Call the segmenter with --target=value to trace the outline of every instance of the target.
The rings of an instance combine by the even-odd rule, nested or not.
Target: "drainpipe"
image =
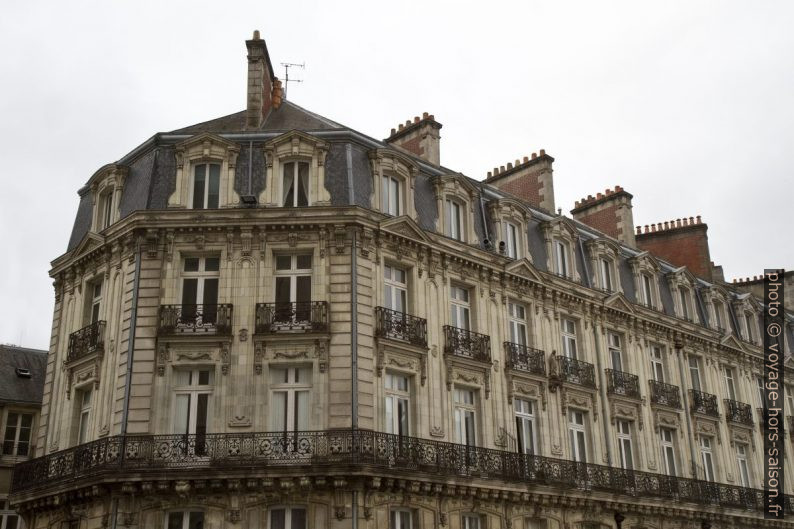
[[[358,425],[357,410],[358,406],[357,385],[357,337],[358,333],[357,324],[358,323],[357,314],[357,236],[354,230],[351,248],[351,359],[351,425],[354,436]],[[357,529],[357,504],[358,494],[355,488],[352,492],[352,506],[351,510],[352,522],[352,529]]]
[[[686,418],[687,435],[689,442],[691,462],[691,471],[694,479],[698,479],[697,470],[697,462],[695,446],[695,440],[693,436],[693,429],[691,416],[691,412],[688,401],[688,394],[684,387],[685,380],[685,375],[683,357],[683,344],[679,339],[675,339],[674,346],[676,351],[677,361],[681,383],[681,397],[684,414]]]
[[[131,391],[131,383],[133,367],[134,349],[137,318],[138,297],[141,263],[141,249],[136,249],[134,277],[129,336],[128,341],[127,364],[121,428],[121,437],[126,436],[129,411],[129,407]],[[119,498],[114,498],[113,502],[112,525],[112,529],[117,529],[117,524],[119,502]],[[120,460],[123,464],[125,451],[123,448],[120,454]]]

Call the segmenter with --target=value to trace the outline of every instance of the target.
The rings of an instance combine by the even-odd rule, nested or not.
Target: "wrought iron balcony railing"
[[[653,380],[649,380],[651,401],[652,403],[678,409],[682,409],[681,400],[679,389],[677,386]]]
[[[639,384],[639,380],[638,376],[628,373],[611,369],[605,369],[607,380],[607,393],[637,399],[641,399]]]
[[[204,334],[225,335],[231,335],[233,304],[183,304],[181,305],[160,305],[158,335]]]
[[[103,319],[86,326],[79,330],[74,332],[69,335],[67,357],[66,361],[71,362],[93,353],[104,348],[104,339],[106,323]]]
[[[491,363],[490,336],[481,334],[464,329],[446,325],[443,327],[445,338],[445,354],[455,356],[468,358],[483,362]]]
[[[376,315],[376,336],[405,341],[411,344],[423,347],[427,347],[427,322],[425,319],[410,315],[383,307],[376,307],[375,311]]]
[[[299,302],[257,303],[255,307],[255,334],[261,334],[276,333],[284,331],[327,332],[329,323],[328,312],[328,304],[324,301],[312,301],[310,302]]]
[[[362,471],[384,475],[404,475],[405,470],[420,473],[442,481],[477,478],[571,490],[598,491],[635,497],[649,497],[671,502],[684,501],[696,504],[763,511],[765,494],[762,490],[573,461],[364,430],[345,430],[309,432],[233,433],[190,435],[133,435],[108,437],[21,463],[15,467],[12,482],[12,495],[27,493],[47,494],[49,488],[61,492],[64,485],[79,487],[89,483],[131,474],[136,479],[146,479],[167,473],[171,477],[211,470],[214,476],[269,476],[284,470],[309,474],[336,468],[343,472]],[[791,496],[786,496],[786,507],[793,505]]]
[[[751,405],[749,404],[743,403],[729,399],[724,399],[726,418],[727,421],[752,426],[753,422]]]
[[[691,401],[690,406],[691,411],[694,412],[718,418],[720,417],[718,406],[716,394],[715,395],[700,391],[691,389],[689,393]]]
[[[579,360],[562,356],[557,356],[557,360],[559,367],[559,375],[562,382],[567,382],[587,387],[596,388],[595,375],[595,370],[593,364]]]
[[[504,346],[506,357],[507,367],[511,369],[542,375],[546,375],[545,355],[544,351],[512,342],[504,342]]]

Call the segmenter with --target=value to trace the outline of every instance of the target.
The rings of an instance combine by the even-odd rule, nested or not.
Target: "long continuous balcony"
[[[447,325],[443,327],[445,339],[445,354],[460,357],[491,363],[490,336]]]
[[[649,380],[651,403],[678,409],[682,408],[679,387],[654,380]]]
[[[705,392],[694,390],[689,391],[691,401],[690,405],[691,411],[705,415],[711,416],[716,418],[720,417],[716,395],[710,394]]]
[[[211,469],[213,475],[233,478],[274,475],[281,471],[297,472],[307,474],[337,469],[348,473],[362,471],[384,475],[403,475],[407,470],[440,480],[476,478],[569,490],[596,491],[729,508],[763,510],[763,490],[545,457],[364,430],[335,430],[312,432],[231,433],[193,435],[145,435],[113,436],[24,462],[16,466],[12,482],[12,495],[48,493],[47,488],[77,487],[129,477],[136,480],[157,478],[165,474],[172,476],[204,476]],[[794,507],[794,498],[786,496],[786,509]]]
[[[630,398],[637,399],[641,399],[639,384],[639,380],[638,376],[628,373],[611,369],[605,369],[607,381],[607,393],[613,395],[624,396]]]
[[[730,422],[752,426],[753,422],[751,405],[728,399],[724,399],[726,417],[726,421]]]
[[[557,362],[559,366],[559,375],[562,382],[566,382],[592,388],[596,388],[595,375],[595,370],[593,364],[579,360],[562,356],[557,356]]]
[[[72,362],[91,354],[104,348],[104,339],[106,324],[105,320],[100,320],[88,325],[77,331],[70,334],[68,343],[67,362]]]
[[[262,334],[277,333],[286,331],[301,332],[327,332],[329,323],[328,308],[326,301],[310,301],[312,302],[257,303],[255,307],[255,334]]]
[[[427,322],[425,319],[401,312],[382,307],[376,307],[375,311],[376,317],[376,336],[398,340],[422,347],[427,347]]]
[[[175,335],[200,335],[204,334],[223,335],[230,335],[232,327],[232,318],[233,304],[184,304],[180,305],[160,305],[158,335],[162,336]]]
[[[515,370],[522,371],[539,375],[546,375],[545,355],[544,351],[512,342],[504,342],[507,367]]]

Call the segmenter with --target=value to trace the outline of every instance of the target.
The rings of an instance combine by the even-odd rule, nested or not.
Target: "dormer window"
[[[680,305],[680,314],[682,318],[688,320],[692,320],[692,311],[690,303],[691,303],[690,290],[684,287],[679,287]]]
[[[191,205],[192,209],[217,209],[219,206],[220,188],[220,164],[206,164],[202,163],[194,166],[194,176],[193,180]]]
[[[402,198],[403,194],[402,189],[402,181],[394,176],[388,175],[384,175],[382,179],[381,192],[381,211],[392,216],[398,216],[402,214]]]
[[[642,274],[641,277],[643,298],[642,301],[646,306],[651,307],[655,307],[655,300],[653,284],[653,278],[648,274]]]
[[[564,277],[570,277],[570,267],[569,248],[566,242],[559,240],[554,240],[554,253],[555,273]]]
[[[617,265],[621,255],[619,246],[613,241],[603,237],[585,241],[584,246],[587,251],[591,265],[590,270],[592,270],[592,283],[594,287],[606,292],[622,292],[622,288]]]
[[[113,194],[112,190],[101,195],[100,200],[100,219],[100,231],[109,227],[113,221]]]
[[[464,241],[465,239],[463,235],[463,206],[457,201],[450,199],[446,199],[445,208],[445,234],[450,237],[457,240]]]
[[[721,331],[726,329],[724,321],[724,304],[720,301],[713,301],[714,319],[714,325],[716,329]]]
[[[89,180],[87,188],[90,192],[90,196],[93,207],[91,226],[92,231],[99,233],[106,229],[118,220],[122,192],[128,171],[128,167],[115,164],[109,164],[98,170]]]
[[[753,329],[755,324],[754,321],[754,317],[753,313],[748,311],[744,315],[745,318],[746,336],[747,341],[754,343],[755,341],[755,334]]]
[[[309,205],[309,164],[305,162],[292,161],[283,164],[282,193],[283,199],[281,204],[285,207],[303,207]]]
[[[505,255],[513,259],[517,259],[520,257],[518,233],[519,233],[519,228],[514,224],[510,222],[504,222],[504,229]]]
[[[612,268],[612,262],[607,259],[603,258],[599,260],[601,277],[601,288],[607,291],[613,291]]]

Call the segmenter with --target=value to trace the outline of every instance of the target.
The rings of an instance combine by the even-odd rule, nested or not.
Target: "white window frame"
[[[703,391],[703,387],[700,372],[700,357],[693,355],[688,355],[688,365],[690,376],[690,381],[693,389],[697,391]]]
[[[113,199],[114,199],[115,192],[114,188],[110,188],[109,190],[101,194],[100,193],[99,201],[101,208],[99,212],[100,220],[100,229],[97,231],[102,231],[108,228],[113,223],[114,211]]]
[[[744,314],[746,337],[747,341],[751,343],[755,343],[755,335],[754,328],[756,323],[754,314],[749,311],[745,311]]]
[[[567,241],[559,239],[554,239],[553,243],[555,270],[558,275],[568,278],[572,277],[572,272],[570,250],[570,246]]]
[[[527,308],[523,305],[512,300],[508,300],[508,318],[510,342],[525,346],[529,345],[528,344]]]
[[[505,255],[510,258],[517,259],[521,258],[521,251],[519,235],[520,229],[518,225],[512,222],[506,221],[504,223],[504,229]]]
[[[690,293],[688,288],[683,286],[679,286],[679,301],[680,305],[681,317],[686,320],[693,320],[692,312],[690,304]]]
[[[0,529],[8,529],[12,527],[10,523],[11,519],[15,520],[15,524],[13,527],[16,529],[22,529],[22,518],[14,511],[10,507],[7,498],[0,498]]]
[[[615,290],[614,285],[612,274],[613,264],[611,260],[603,257],[599,259],[600,275],[601,285],[602,289],[606,291],[611,292]]]
[[[482,523],[481,516],[477,514],[471,513],[461,513],[461,529],[482,529]]]
[[[643,303],[647,306],[652,308],[655,307],[655,298],[654,279],[649,273],[642,272],[640,275],[640,279],[643,296]]]
[[[537,446],[537,423],[535,415],[536,405],[536,401],[522,398],[514,398],[514,408],[518,446],[517,446],[519,453],[533,455],[538,453]]]
[[[35,418],[33,413],[11,409],[5,413],[5,422],[2,434],[0,449],[0,455],[19,457],[29,457],[31,454],[32,440]],[[27,439],[22,442],[27,446],[26,454],[19,454],[20,439],[23,431],[27,431]],[[30,417],[30,424],[26,429],[22,425],[24,417]],[[8,439],[9,427],[14,427],[13,439]],[[15,424],[11,425],[11,414],[16,415],[16,420]],[[12,443],[10,452],[5,450],[6,443]]]
[[[314,258],[311,252],[299,252],[290,254],[275,254],[273,266],[274,288],[274,302],[279,303],[276,298],[277,294],[276,284],[279,278],[285,278],[289,279],[290,290],[289,299],[289,303],[297,303],[298,283],[298,278],[305,277],[309,277],[309,300],[311,300],[313,295],[313,274]],[[290,269],[278,269],[278,260],[285,257],[290,257]],[[307,256],[310,260],[308,268],[299,268],[299,258]]]
[[[387,371],[384,378],[384,413],[385,429],[386,433],[404,436],[410,436],[412,429],[411,421],[412,417],[411,406],[411,377],[405,374],[401,373]],[[405,417],[401,420],[400,410],[404,410]]]
[[[712,438],[708,436],[700,435],[699,440],[700,451],[704,474],[704,480],[713,482],[716,481],[713,454],[713,442]]]
[[[408,313],[408,287],[407,283],[408,273],[406,269],[386,264],[384,267],[384,307],[399,312]],[[398,277],[402,274],[402,280]],[[402,308],[397,306],[402,304]],[[400,302],[395,303],[396,299]]]
[[[766,404],[766,389],[763,377],[759,376],[760,377],[756,377],[756,384],[758,391],[758,395],[760,408],[765,409],[767,405]]]
[[[735,447],[736,449],[736,457],[740,484],[744,487],[750,487],[751,485],[750,469],[748,463],[748,452],[746,444],[736,443]]]
[[[274,529],[272,522],[272,513],[275,511],[284,510],[285,514],[284,523],[284,529],[292,529],[293,525],[292,517],[294,511],[303,511],[304,519],[305,523],[303,529],[307,529],[309,525],[309,515],[308,508],[303,505],[276,505],[268,508],[267,513],[267,529]]]
[[[608,331],[607,335],[609,355],[609,359],[613,370],[623,372],[623,365],[622,346],[621,335],[612,331]]]
[[[404,180],[391,174],[383,174],[381,184],[381,211],[386,214],[393,216],[397,216],[402,215],[404,210],[403,205],[403,200],[405,195],[404,190]],[[395,190],[397,196],[394,198]]]
[[[79,399],[77,418],[77,444],[81,445],[89,441],[89,437],[91,430],[91,425],[93,413],[92,412],[94,396],[94,387],[90,384],[76,389],[76,395]]]
[[[461,202],[452,198],[446,198],[445,203],[445,227],[444,234],[451,238],[462,242],[466,242],[465,231],[465,205]]]
[[[677,471],[675,437],[676,433],[675,430],[667,428],[660,428],[660,442],[662,453],[663,470],[667,476],[677,476]]]
[[[453,284],[450,288],[450,324],[451,326],[467,330],[471,330],[471,292],[469,288],[462,286]]]
[[[279,204],[283,207],[304,207],[311,206],[311,163],[305,160],[295,159],[289,159],[279,161],[281,175],[280,180],[281,185],[280,190]],[[306,205],[299,204],[298,195],[298,184],[300,177],[300,165],[306,165],[306,182],[305,180]],[[291,205],[286,203],[287,198],[286,194],[288,190],[285,177],[289,164],[292,164],[293,172],[292,179],[292,184],[294,187],[292,201]]]
[[[199,395],[207,395],[207,401],[205,422],[207,433],[211,430],[210,424],[212,415],[212,395],[214,390],[215,374],[213,367],[191,367],[187,368],[178,368],[173,370],[173,398],[172,433],[182,435],[197,435]],[[179,396],[189,396],[186,423],[183,425],[178,422],[178,406]],[[188,373],[188,383],[184,385],[178,384],[179,373]],[[207,372],[207,384],[200,384],[201,372]]]
[[[220,293],[220,275],[221,261],[220,256],[216,255],[197,256],[185,255],[182,260],[182,266],[180,287],[181,288],[179,301],[184,305],[184,298],[186,286],[185,280],[196,279],[196,293],[195,297],[196,313],[204,316],[207,310],[206,305],[213,305],[212,303],[204,304],[204,298],[205,282],[208,280],[216,280],[218,284],[214,301],[215,308],[218,306]],[[186,271],[187,259],[198,259],[198,271]],[[218,263],[218,270],[207,270],[207,259],[215,259]],[[183,305],[183,312],[185,308]]]
[[[188,202],[189,209],[216,209],[220,207],[221,199],[221,180],[222,164],[215,162],[200,162],[192,165],[191,168]],[[211,166],[217,166],[218,170],[218,205],[213,208],[208,208],[211,171]],[[196,177],[196,172],[200,166],[204,166],[204,188],[202,200],[202,206],[197,208],[194,204]]]
[[[729,399],[733,401],[737,401],[737,397],[735,380],[734,375],[733,368],[729,366],[723,366],[723,374],[725,385],[726,393]]]
[[[478,399],[477,391],[471,388],[459,387],[455,387],[453,391],[455,439],[456,443],[468,446],[477,446],[478,432],[477,419],[478,421],[478,409],[477,405]],[[471,424],[471,428],[466,428],[467,424]]]
[[[587,421],[587,412],[580,410],[573,409],[569,411],[569,422],[568,426],[571,455],[571,460],[578,462],[585,463],[588,461],[587,452],[588,452],[587,429],[586,425]],[[584,453],[581,453],[583,449]]]
[[[86,325],[95,323],[101,319],[102,315],[102,301],[105,287],[105,283],[101,278],[88,282],[85,289],[90,293],[90,298],[88,298],[86,320]]]
[[[729,328],[723,322],[725,321],[724,304],[721,300],[714,300],[712,303],[714,315],[715,315],[714,327],[719,330],[720,329],[726,330]]]
[[[570,318],[560,317],[562,348],[563,356],[567,358],[578,359],[578,350],[576,326],[576,321]]]
[[[665,383],[666,381],[665,370],[664,351],[662,346],[657,344],[650,344],[650,350],[651,368],[653,379],[658,382]]]
[[[270,431],[279,432],[294,432],[311,430],[312,420],[311,414],[312,406],[313,373],[311,366],[304,364],[298,365],[274,365],[270,367],[270,409],[268,413],[270,417]],[[283,417],[279,417],[275,411],[276,394],[284,394],[285,412]],[[301,415],[300,404],[301,400],[299,396],[305,394],[306,411]],[[305,417],[305,428],[300,428],[300,421],[302,416]],[[278,372],[286,375],[286,382],[282,376],[277,376]],[[282,428],[282,419],[286,421],[286,428]],[[309,376],[301,378],[301,374]]]
[[[196,513],[200,513],[202,517],[201,525],[204,526],[205,520],[204,520],[206,513],[202,510],[175,510],[171,511],[167,511],[165,514],[165,520],[164,527],[167,529],[189,529],[190,525],[190,514]],[[182,528],[170,528],[170,516],[175,513],[182,513]]]
[[[413,511],[409,509],[390,509],[389,514],[389,529],[413,529]]]
[[[635,455],[633,450],[632,431],[632,425],[630,421],[624,420],[617,420],[616,425],[618,445],[619,447],[619,455],[621,467],[626,470],[633,470],[634,468]]]

